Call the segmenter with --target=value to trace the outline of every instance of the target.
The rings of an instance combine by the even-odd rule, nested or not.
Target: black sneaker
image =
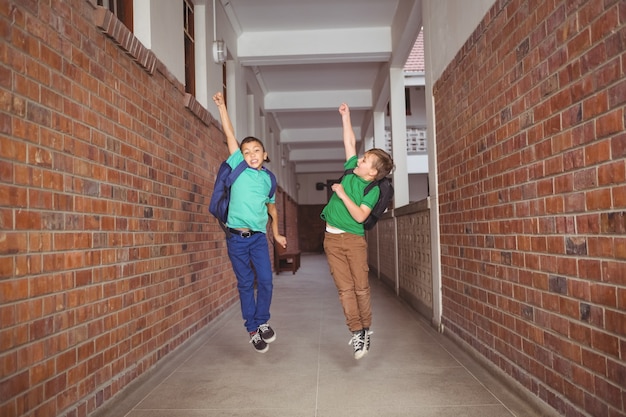
[[[364,328],[364,349],[366,353],[369,352],[371,342],[371,338],[370,335],[373,334],[373,330],[372,332],[369,328]]]
[[[252,343],[257,352],[263,353],[267,351],[269,347],[265,341],[262,338],[259,331],[255,331],[250,333],[250,343]]]
[[[365,330],[358,330],[360,331],[353,332],[353,336],[349,342],[353,347],[354,351],[354,358],[358,360],[362,358],[367,352],[365,348]]]
[[[264,342],[269,343],[273,342],[276,338],[276,334],[272,328],[267,323],[261,324],[258,329],[258,331],[260,335]]]

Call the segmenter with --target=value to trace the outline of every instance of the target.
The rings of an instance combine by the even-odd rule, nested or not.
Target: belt
[[[232,228],[228,228],[228,229],[230,232],[238,235],[245,238],[248,238],[255,234],[259,233],[263,233],[259,231],[251,231],[253,230],[244,231]]]

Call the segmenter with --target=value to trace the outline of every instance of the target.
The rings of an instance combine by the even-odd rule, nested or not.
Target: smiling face
[[[243,155],[244,159],[250,167],[256,169],[260,169],[263,163],[267,158],[267,153],[265,152],[263,144],[257,140],[252,140],[243,142],[240,148]]]

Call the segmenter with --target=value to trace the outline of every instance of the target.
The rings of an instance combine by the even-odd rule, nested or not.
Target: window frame
[[[195,76],[195,33],[194,10],[194,4],[192,0],[183,0],[183,26],[184,46],[185,78],[185,92],[195,96],[196,87]]]

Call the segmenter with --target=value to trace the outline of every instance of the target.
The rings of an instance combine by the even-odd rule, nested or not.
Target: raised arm
[[[343,132],[343,137],[346,159],[347,160],[356,154],[356,139],[351,122],[350,113],[350,109],[346,103],[342,103],[339,108],[339,112],[342,118]]]
[[[233,126],[229,117],[224,99],[222,93],[218,92],[212,97],[219,111],[222,125],[222,127],[226,136],[228,149],[229,149],[229,154],[233,154],[235,152],[239,149],[239,144],[235,137],[234,132]]]

